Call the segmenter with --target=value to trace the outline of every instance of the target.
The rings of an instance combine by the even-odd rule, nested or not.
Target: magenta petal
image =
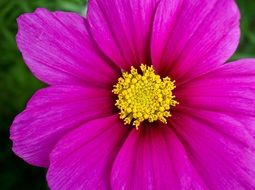
[[[63,138],[60,141],[50,155],[50,165],[47,176],[49,186],[52,190],[67,189],[110,189],[110,177],[111,167],[115,157],[125,138],[128,134],[129,128],[121,123],[117,115],[108,117],[92,121],[73,131]]]
[[[90,0],[88,6],[88,19],[91,29],[93,35],[96,41],[101,48],[115,63],[119,65],[124,69],[130,69],[130,66],[136,66],[142,63],[147,63],[149,58],[149,54],[150,48],[149,48],[152,23],[158,0],[131,0],[127,1],[119,0]]]
[[[219,131],[240,141],[247,145],[247,144],[251,144],[253,138],[255,138],[255,119],[254,121],[255,113],[255,69],[255,59],[245,59],[226,64],[217,69],[195,79],[177,88],[175,94],[180,104],[177,110],[187,112],[195,116],[206,117],[205,114],[211,114],[210,118],[215,122],[218,122],[218,125],[215,125]]]
[[[183,105],[187,107],[224,112],[231,114],[238,114],[240,118],[244,116],[255,116],[255,73],[255,59],[244,59],[236,62],[225,64],[220,67],[189,82],[176,88],[175,94],[181,105]]]
[[[255,189],[255,127],[255,99],[255,59],[246,59],[223,65],[219,68],[195,79],[181,86],[175,93],[180,103],[175,112],[173,117],[169,120],[177,133],[179,137],[185,145],[185,147],[190,153],[194,165],[210,188],[221,190],[224,183],[224,189]]]
[[[21,15],[18,19],[18,26],[17,43],[20,50],[26,63],[33,73],[41,80],[49,84],[73,84],[90,83],[100,85],[107,84],[112,86],[112,81],[116,79],[117,73],[109,61],[103,59],[96,47],[87,30],[87,21],[82,17],[75,13],[57,12],[50,12],[45,9],[38,9],[33,13],[28,13]]]
[[[161,74],[169,75],[178,82],[183,82],[209,71],[228,60],[235,51],[239,41],[240,32],[239,21],[240,17],[238,8],[234,0],[228,0],[224,1],[220,0],[196,0],[192,1],[188,0],[163,0],[160,2],[156,13],[152,35],[152,42],[151,46],[152,60],[155,67]]]
[[[157,128],[151,127],[144,128],[139,131],[133,130],[128,137],[125,143],[121,149],[114,163],[112,171],[112,188],[117,190],[119,189],[128,190],[153,189],[158,190],[167,189],[206,189],[206,187],[196,171],[190,162],[188,156],[179,140],[170,128],[166,126],[157,126]]]
[[[197,170],[210,189],[219,190],[244,189],[251,190],[255,189],[255,156],[254,158],[255,150],[255,141],[245,131],[245,126],[244,125],[249,125],[249,127],[254,127],[254,120],[252,126],[248,119],[245,124],[238,121],[238,116],[232,118],[227,115],[221,114],[217,114],[217,112],[205,112],[193,109],[189,109],[189,113],[181,113],[178,118],[173,119],[171,126],[175,128],[179,137],[185,145],[186,150],[189,152],[191,162]],[[241,131],[241,135],[237,133]],[[190,113],[194,113],[191,116]]]
[[[19,156],[29,163],[33,165],[47,167],[49,164],[49,154],[55,145],[61,137],[71,130],[78,127],[89,120],[113,114],[113,103],[111,99],[111,92],[105,90],[93,88],[73,86],[55,86],[44,89],[37,92],[30,101],[24,111],[16,117],[11,127],[11,139],[13,142],[13,151]]]

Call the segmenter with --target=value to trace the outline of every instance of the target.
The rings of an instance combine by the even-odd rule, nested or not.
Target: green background
[[[23,190],[47,189],[47,186],[45,178],[45,170],[41,168],[37,168],[29,165],[13,154],[11,150],[11,143],[9,140],[9,128],[14,117],[18,113],[23,109],[26,102],[36,90],[40,88],[44,85],[34,78],[25,65],[18,50],[17,49],[15,41],[15,35],[17,31],[16,18],[21,14],[27,12],[31,12],[38,7],[43,7],[54,10],[76,11],[74,12],[84,13],[86,2],[85,0],[4,0],[0,0],[0,189],[3,190]],[[242,17],[241,24],[242,33],[241,38],[241,42],[237,52],[232,59],[238,59],[244,57],[255,57],[255,0],[238,0],[237,2],[241,10]]]

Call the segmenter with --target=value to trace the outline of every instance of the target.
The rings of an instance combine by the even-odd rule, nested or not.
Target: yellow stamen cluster
[[[174,81],[171,81],[169,77],[161,79],[159,75],[156,75],[154,70],[152,66],[147,66],[143,64],[140,67],[141,71],[140,75],[137,70],[132,66],[130,72],[123,72],[122,77],[118,78],[118,83],[114,86],[113,93],[119,96],[115,104],[120,110],[120,118],[123,119],[125,124],[134,124],[138,130],[139,124],[145,120],[152,122],[159,120],[164,123],[167,123],[167,118],[171,116],[170,111],[170,106],[175,106],[179,103],[173,99],[174,97],[171,91],[175,88]]]

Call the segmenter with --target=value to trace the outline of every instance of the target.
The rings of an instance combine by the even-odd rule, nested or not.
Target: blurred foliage
[[[20,54],[17,49],[15,41],[15,35],[17,31],[16,18],[21,14],[25,12],[31,12],[38,7],[44,7],[53,10],[59,10],[72,11],[84,14],[86,1],[84,0],[0,0],[0,146],[0,189],[3,190],[24,190],[47,189],[44,170],[28,165],[11,152],[11,143],[9,140],[9,127],[15,115],[23,109],[26,102],[36,90],[44,86],[43,84],[34,78],[25,65]],[[237,0],[242,14],[241,27],[242,31],[241,42],[237,52],[232,59],[236,59],[244,57],[255,57],[255,0]]]
[[[233,59],[237,59],[251,57],[255,57],[255,0],[236,0],[239,6],[241,13],[241,37],[239,46],[237,51],[233,57],[231,58]]]

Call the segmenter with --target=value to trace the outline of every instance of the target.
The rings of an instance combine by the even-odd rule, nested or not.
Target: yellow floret
[[[112,92],[118,96],[115,104],[120,111],[120,118],[123,119],[125,124],[134,124],[137,130],[140,124],[140,123],[146,120],[152,122],[159,120],[164,123],[167,123],[167,118],[171,116],[170,111],[170,106],[176,106],[178,103],[174,98],[172,91],[175,87],[174,81],[173,81],[168,77],[161,79],[159,75],[156,75],[154,70],[152,66],[147,66],[143,64],[140,67],[142,73],[140,75],[135,67],[131,67],[131,72],[123,72],[122,77],[120,77]]]

